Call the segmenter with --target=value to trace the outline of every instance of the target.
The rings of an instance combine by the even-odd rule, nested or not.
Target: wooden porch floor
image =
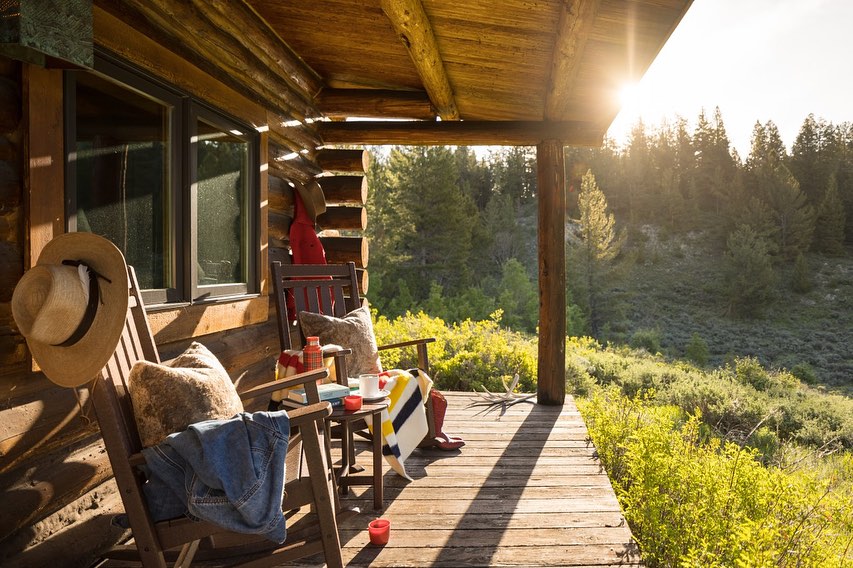
[[[385,466],[385,510],[376,512],[372,507],[372,488],[353,488],[342,504],[361,508],[362,513],[339,523],[344,562],[350,566],[643,566],[611,486],[587,437],[587,430],[571,397],[567,397],[563,407],[546,407],[524,402],[501,411],[469,406],[480,397],[474,394],[445,393],[449,401],[444,431],[464,438],[468,444],[459,451],[416,450],[405,464],[414,481],[408,482]],[[390,541],[384,548],[369,544],[367,522],[380,516],[391,521]],[[369,467],[369,454],[364,454],[358,462]]]

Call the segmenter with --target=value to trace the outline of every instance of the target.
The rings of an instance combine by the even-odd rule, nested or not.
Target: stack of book
[[[319,396],[321,401],[327,401],[333,406],[342,406],[344,397],[350,395],[350,389],[346,386],[335,383],[325,383],[317,386]],[[308,402],[304,388],[289,390],[288,399],[301,404],[307,404]]]

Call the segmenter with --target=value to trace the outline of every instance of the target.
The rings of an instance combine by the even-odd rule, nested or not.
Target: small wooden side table
[[[383,509],[382,433],[381,416],[383,410],[387,409],[388,405],[387,398],[381,401],[370,403],[363,403],[362,408],[355,411],[349,411],[341,407],[335,407],[331,415],[327,418],[327,422],[341,424],[341,447],[342,463],[335,473],[337,484],[342,494],[347,494],[349,486],[362,485],[373,485],[374,509]],[[373,475],[354,475],[359,469],[355,462],[355,456],[352,424],[361,420],[365,421],[372,420],[373,437],[372,442],[373,464]]]

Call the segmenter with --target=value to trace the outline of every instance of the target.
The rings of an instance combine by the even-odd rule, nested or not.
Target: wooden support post
[[[539,404],[562,405],[565,397],[566,287],[565,225],[566,215],[565,172],[562,141],[550,139],[540,143],[537,148],[538,213],[539,229],[538,237],[539,259],[539,294],[540,298],[537,399]]]

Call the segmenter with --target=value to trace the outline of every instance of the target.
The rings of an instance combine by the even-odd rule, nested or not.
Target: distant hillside
[[[811,254],[807,257],[813,288],[807,293],[799,294],[792,291],[792,266],[776,267],[779,274],[775,300],[761,318],[740,320],[727,317],[725,301],[720,291],[722,254],[706,234],[698,232],[666,237],[654,227],[643,226],[641,242],[633,244],[637,259],[626,287],[629,292],[628,339],[640,330],[658,332],[661,349],[668,355],[682,357],[694,331],[708,344],[711,366],[718,366],[735,356],[753,356],[769,367],[791,369],[804,362],[813,369],[816,381],[853,394],[853,255],[837,258]]]

